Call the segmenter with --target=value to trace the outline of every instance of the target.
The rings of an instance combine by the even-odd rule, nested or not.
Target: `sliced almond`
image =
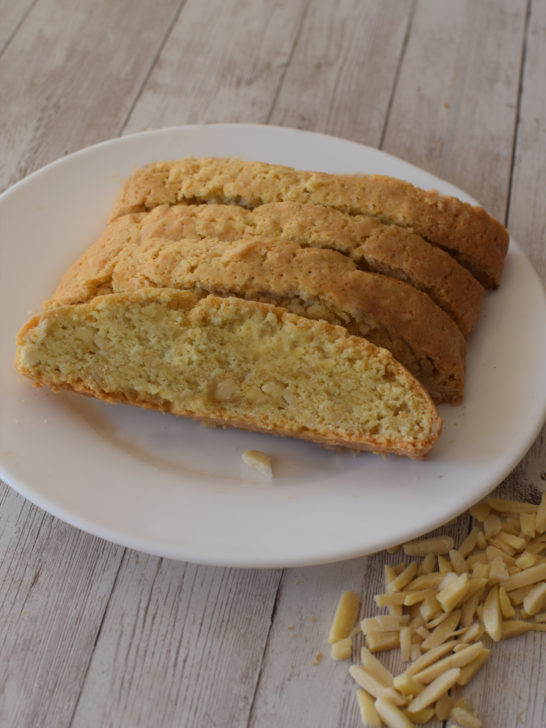
[[[490,565],[489,582],[492,584],[497,584],[506,579],[509,575],[505,561],[501,557],[497,556],[492,560]]]
[[[482,728],[482,721],[476,717],[473,712],[464,707],[455,705],[450,713],[450,717],[454,720],[463,728]]]
[[[411,606],[418,603],[423,602],[426,598],[434,597],[436,593],[434,589],[425,589],[421,590],[413,591],[405,594],[403,604],[406,606]]]
[[[407,556],[425,556],[430,553],[442,554],[447,553],[454,548],[454,539],[450,536],[438,536],[411,542],[404,544],[403,549]]]
[[[434,569],[436,562],[436,556],[434,552],[430,552],[425,556],[418,569],[418,574],[423,574],[432,573]]]
[[[414,677],[410,676],[406,673],[402,673],[394,678],[394,688],[404,695],[412,695],[414,696],[420,693],[424,688],[424,684],[415,679]]]
[[[546,624],[534,623],[521,620],[507,620],[502,623],[502,639],[506,639],[521,635],[529,631],[546,631]]]
[[[537,506],[532,504],[516,501],[503,499],[501,498],[490,496],[484,501],[494,510],[503,513],[514,513],[519,514],[529,512],[537,512]]]
[[[444,721],[448,719],[452,709],[456,703],[456,699],[454,697],[447,694],[445,694],[439,698],[435,705],[435,715],[439,720]]]
[[[527,595],[532,589],[534,585],[531,585],[512,590],[508,595],[508,596],[512,604],[517,606],[522,605],[524,600]]]
[[[461,624],[466,627],[470,626],[474,619],[479,604],[482,598],[483,588],[467,598],[461,608]]]
[[[385,588],[388,592],[388,587],[394,580],[398,576],[391,564],[384,564],[384,580]]]
[[[524,570],[514,575],[509,577],[501,582],[504,589],[508,592],[518,588],[546,580],[546,562],[540,564]]]
[[[431,588],[437,588],[442,581],[445,575],[437,572],[418,576],[408,584],[406,591],[412,591]]]
[[[382,615],[372,618],[366,618],[360,621],[360,625],[362,633],[367,634],[374,632],[380,632],[398,630],[409,623],[409,615],[401,617],[390,615]]]
[[[489,562],[491,562],[494,558],[499,557],[508,565],[515,565],[515,558],[505,550],[502,550],[490,544],[486,548],[486,555]],[[505,549],[507,548],[505,544]]]
[[[455,667],[462,667],[474,661],[480,653],[483,646],[481,642],[471,645],[466,645],[461,649],[434,663],[434,664],[414,675],[415,679],[425,684],[430,683],[448,670]]]
[[[498,592],[499,600],[499,605],[504,619],[508,619],[514,616],[515,611],[509,598],[506,592],[503,587],[500,587]]]
[[[437,597],[435,595],[431,595],[422,600],[419,609],[421,615],[426,622],[432,619],[442,613],[442,607],[438,601]]]
[[[461,686],[468,684],[486,662],[489,656],[490,652],[489,648],[482,647],[478,656],[469,664],[461,668],[461,672],[457,682]]]
[[[449,612],[451,611],[461,603],[469,591],[469,578],[467,573],[465,572],[456,577],[452,582],[439,591],[436,598],[441,605],[444,611]]]
[[[536,538],[526,544],[526,549],[527,551],[534,554],[541,554],[546,548],[546,542],[541,538]]]
[[[460,667],[448,670],[433,681],[417,696],[413,699],[407,707],[409,711],[416,712],[431,705],[450,689],[457,681],[460,675]]]
[[[486,539],[489,540],[500,532],[502,528],[502,523],[500,517],[494,513],[490,513],[485,520],[483,525]]]
[[[359,688],[356,692],[362,723],[370,728],[381,728],[383,724],[375,708],[374,699],[363,689]]]
[[[388,593],[376,595],[374,598],[377,606],[382,607],[393,605],[403,605],[406,597],[406,593],[397,592],[393,593]]]
[[[414,728],[414,725],[399,708],[387,699],[382,697],[375,701],[375,708],[380,717],[388,728]]]
[[[485,630],[483,626],[480,622],[476,621],[471,624],[461,639],[461,643],[470,643],[479,640],[483,634]]]
[[[509,556],[513,557],[517,550],[517,549],[513,547],[507,543],[503,540],[496,536],[488,539],[488,543],[501,551]]]
[[[481,502],[476,504],[469,509],[470,515],[476,520],[483,522],[491,510],[491,506],[490,506],[485,502]]]
[[[546,490],[542,495],[541,502],[537,510],[536,515],[536,521],[535,526],[537,534],[544,534],[546,531]]]
[[[387,589],[388,592],[399,592],[413,580],[417,572],[417,563],[413,561],[394,579],[388,584]]]
[[[520,513],[520,529],[522,533],[529,538],[534,538],[536,531],[536,522],[537,514],[533,513]]]
[[[369,649],[363,646],[361,649],[361,661],[363,666],[375,679],[386,687],[392,687],[394,683],[394,679],[392,673],[373,655]]]
[[[341,661],[346,660],[351,658],[352,652],[352,641],[350,637],[347,637],[336,642],[331,645],[331,656],[334,660]]]
[[[490,570],[490,563],[475,563],[472,567],[472,576],[476,578],[483,578],[488,579]]]
[[[452,565],[455,572],[459,574],[469,571],[469,566],[459,550],[455,549],[449,550],[449,557]]]
[[[393,687],[389,687],[391,688],[386,688],[380,698],[387,700],[393,704],[399,707],[405,706],[409,702],[409,698],[401,693]]]
[[[380,697],[386,688],[384,684],[380,682],[363,667],[356,665],[352,665],[349,669],[349,673],[357,683],[361,687],[368,693],[376,698]]]
[[[526,539],[503,530],[498,533],[496,538],[501,541],[505,543],[509,546],[517,551],[523,549],[526,543]]]
[[[255,450],[247,450],[241,456],[244,463],[266,477],[270,479],[273,477],[272,464],[272,458],[265,453]]]
[[[480,527],[474,526],[469,533],[460,546],[459,549],[460,554],[465,558],[476,548],[478,537],[478,535],[481,531]]]
[[[443,622],[434,629],[430,636],[426,638],[422,644],[422,648],[427,650],[439,645],[446,641],[447,637],[458,625],[461,614],[461,610],[454,610]]]
[[[533,566],[537,563],[537,556],[525,550],[515,561],[515,566],[522,570],[529,568]]]
[[[453,647],[457,644],[457,640],[451,640],[431,649],[414,661],[406,670],[406,674],[414,676],[417,673],[448,653],[452,651]]]
[[[401,658],[403,662],[408,662],[411,658],[412,636],[412,631],[409,626],[405,626],[400,629],[399,637],[400,641]]]
[[[400,619],[403,618],[403,606],[401,605],[389,605],[388,608],[389,614]]]
[[[498,595],[498,586],[493,586],[488,593],[483,606],[483,622],[486,630],[493,640],[498,641],[502,638],[502,617]]]
[[[416,712],[411,712],[407,710],[407,709],[403,711],[408,719],[414,724],[423,725],[429,722],[434,716],[435,711],[433,707],[429,707]]]
[[[328,639],[329,643],[334,643],[349,636],[350,633],[358,618],[360,607],[359,598],[355,592],[351,591],[345,591],[341,596],[337,606]]]
[[[412,643],[411,654],[411,660],[414,661],[420,659],[421,655],[421,649],[420,644],[414,643],[413,645]]]
[[[388,631],[386,632],[373,632],[367,635],[365,641],[368,648],[373,653],[389,650],[399,647],[400,642],[399,633],[398,631]]]

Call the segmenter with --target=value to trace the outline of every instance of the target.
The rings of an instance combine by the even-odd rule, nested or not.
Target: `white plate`
[[[253,567],[273,567],[317,564],[369,553],[419,535],[457,515],[495,487],[522,458],[537,434],[545,416],[546,306],[541,284],[521,250],[512,240],[500,289],[487,295],[481,320],[469,339],[466,398],[462,407],[441,406],[445,432],[429,460],[423,463],[392,456],[336,454],[304,442],[232,430],[213,430],[183,419],[120,405],[114,407],[68,393],[57,394],[35,389],[13,370],[15,332],[52,292],[65,269],[99,236],[121,179],[146,162],[190,155],[231,155],[333,172],[377,172],[405,178],[416,184],[474,201],[461,191],[419,169],[379,151],[332,137],[289,129],[248,125],[208,125],[158,130],[109,141],[61,159],[18,183],[0,198],[2,224],[0,306],[1,377],[0,474],[13,488],[48,512],[99,537],[154,554],[208,564]],[[275,479],[269,484],[242,463],[241,453],[248,449],[260,449],[274,456]]]

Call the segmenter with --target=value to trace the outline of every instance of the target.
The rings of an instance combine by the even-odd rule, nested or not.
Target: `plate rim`
[[[159,556],[198,563],[218,566],[252,568],[273,568],[314,565],[345,560],[361,556],[371,551],[355,551],[353,547],[329,555],[321,554],[314,559],[306,558],[280,562],[274,557],[260,559],[259,563],[243,558],[202,558],[177,547],[170,549],[119,534],[108,528],[67,511],[41,495],[15,477],[4,475],[4,462],[0,457],[0,473],[7,484],[24,497],[45,511],[86,532],[119,545]],[[265,124],[212,123],[164,127],[129,134],[102,141],[88,146],[52,161],[23,178],[0,194],[0,204],[36,177],[48,174],[51,170],[97,150],[125,142],[132,143],[145,136],[151,137],[207,128],[249,130],[255,129],[299,135],[311,136],[319,140],[324,138],[368,150],[422,173],[442,187],[452,189],[454,194],[477,205],[477,201],[465,192],[454,185],[409,162],[381,150],[350,140],[319,132]],[[503,463],[492,483],[480,489],[478,499],[471,496],[461,506],[459,513],[463,512],[474,502],[496,487],[514,468],[524,456],[536,438],[546,418],[546,398],[542,408],[542,415],[538,415],[533,428],[528,429],[525,450],[512,453],[512,457]],[[510,236],[510,249],[519,256],[544,292],[540,278],[530,263],[525,253]],[[392,539],[387,539],[384,544],[380,544],[376,551],[392,544]],[[415,531],[419,533],[426,533],[420,525]],[[436,526],[436,522],[425,530]]]

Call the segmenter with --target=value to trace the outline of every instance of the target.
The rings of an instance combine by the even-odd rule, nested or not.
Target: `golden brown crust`
[[[274,203],[263,205],[251,211],[236,205],[189,205],[159,206],[149,213],[134,213],[118,218],[108,225],[103,235],[64,276],[54,296],[62,300],[65,287],[74,291],[74,282],[85,269],[87,281],[76,300],[82,301],[102,292],[101,286],[107,283],[116,254],[126,245],[134,245],[153,237],[175,240],[213,237],[223,240],[235,241],[253,235],[293,241],[301,245],[337,250],[349,256],[360,268],[403,280],[426,293],[455,321],[465,336],[471,331],[479,316],[484,289],[469,272],[444,251],[431,245],[410,231],[366,216],[350,216],[330,208],[298,203]]]
[[[175,240],[212,237],[234,241],[253,235],[290,240],[304,246],[333,249],[348,255],[362,269],[387,275],[407,282],[426,293],[453,318],[465,336],[472,330],[479,316],[484,290],[480,283],[462,266],[446,252],[428,243],[410,230],[394,225],[387,225],[372,217],[361,215],[348,215],[337,210],[308,203],[281,202],[264,204],[252,210],[235,205],[189,205],[159,206],[147,214],[143,214],[135,224],[141,228],[141,238],[159,237]]]
[[[331,447],[340,446],[363,451],[390,452],[418,459],[426,457],[440,435],[441,421],[428,395],[413,377],[387,352],[358,337],[349,336],[344,328],[296,316],[274,306],[234,298],[221,299],[211,296],[201,299],[187,291],[148,289],[134,293],[99,296],[86,304],[54,307],[30,320],[19,332],[16,365],[20,372],[40,386],[44,385],[56,390],[63,388],[111,402],[123,402],[196,419],[209,423],[300,438]],[[265,331],[271,330],[286,343],[279,351],[289,351],[293,337],[301,334],[300,346],[317,341],[330,345],[338,354],[336,360],[353,360],[359,364],[347,370],[355,373],[354,389],[359,389],[359,372],[365,374],[367,366],[375,366],[388,386],[394,382],[411,404],[403,413],[404,423],[410,417],[415,418],[415,426],[405,435],[399,433],[374,435],[374,428],[350,431],[331,422],[325,427],[318,424],[311,426],[305,421],[298,425],[298,407],[293,410],[285,421],[281,415],[271,420],[249,412],[245,414],[222,403],[221,408],[213,402],[209,408],[202,400],[197,406],[190,396],[189,405],[183,405],[184,399],[170,398],[145,390],[111,386],[112,371],[108,373],[110,386],[104,384],[104,362],[95,364],[102,354],[108,359],[108,350],[89,342],[100,333],[104,321],[112,325],[108,317],[116,307],[133,315],[140,309],[146,317],[152,306],[154,318],[169,311],[179,312],[176,318],[180,329],[193,327],[198,333],[206,327],[224,326],[234,320],[236,326],[246,326],[258,313],[266,324]],[[76,375],[70,375],[64,363],[57,367],[57,361],[49,362],[47,348],[41,345],[49,336],[49,342],[56,337],[61,351],[68,351],[76,364]],[[199,366],[202,353],[197,336],[190,354]],[[155,344],[143,334],[144,347],[141,356],[148,357]],[[87,374],[79,376],[78,361]],[[220,310],[223,317],[219,323],[216,319]],[[94,347],[95,354],[89,358],[89,350]],[[325,363],[330,364],[331,359],[326,355]],[[205,380],[207,373],[203,367],[202,375]],[[335,384],[335,368],[331,380]],[[117,369],[112,365],[114,377]],[[71,325],[78,336],[74,337]],[[181,349],[185,357],[189,353]]]
[[[208,202],[236,204],[252,209],[266,203],[286,201],[311,203],[334,208],[346,213],[372,215],[383,222],[409,228],[428,241],[445,249],[467,268],[485,287],[495,287],[499,282],[508,245],[508,234],[505,228],[484,210],[438,192],[422,190],[404,181],[380,175],[339,175],[297,170],[282,166],[236,159],[235,158],[187,158],[174,161],[154,163],[136,171],[126,182],[112,211],[110,219],[132,212],[148,211],[161,204]]]
[[[347,327],[349,331],[388,349],[426,386],[436,401],[460,402],[463,395],[466,345],[463,336],[452,319],[425,294],[406,283],[380,275],[359,270],[349,258],[335,251],[302,247],[295,243],[256,236],[234,242],[215,239],[173,240],[152,237],[131,245],[120,246],[115,236],[108,235],[86,254],[84,263],[75,266],[64,279],[50,304],[77,303],[87,300],[97,279],[101,280],[104,292],[105,279],[99,266],[107,266],[111,279],[111,291],[122,292],[151,286],[182,289],[199,288],[218,295],[232,295],[274,303],[294,312],[314,319],[321,318]],[[127,237],[121,219],[113,223],[119,226],[122,239]]]

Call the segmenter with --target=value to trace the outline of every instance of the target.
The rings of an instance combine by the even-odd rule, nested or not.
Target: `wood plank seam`
[[[127,558],[128,549],[124,548],[123,554],[121,558],[107,599],[105,605],[97,630],[93,644],[93,648],[89,652],[85,672],[82,678],[79,693],[74,703],[73,709],[68,723],[66,728],[70,728],[73,724],[84,689],[87,679],[97,644],[99,640],[109,609],[110,604],[116,588],[121,570]]]
[[[389,120],[391,109],[398,85],[398,83],[400,72],[405,56],[409,38],[411,33],[417,0],[412,0],[412,4],[409,15],[402,43],[389,98],[386,109],[384,121],[378,148],[382,150]]]
[[[286,569],[282,569],[278,582],[273,606],[270,617],[270,621],[267,636],[264,645],[258,669],[258,674],[255,683],[247,714],[247,725],[250,726],[255,704],[263,674],[263,667],[266,656],[268,652],[272,631],[278,606],[280,602],[281,589],[286,571]]]
[[[39,0],[34,0],[21,17],[14,27],[4,44],[0,50],[0,60],[4,52],[8,47],[20,28],[23,24],[30,13],[38,1]]]
[[[181,0],[179,5],[169,25],[153,59],[131,104],[123,121],[117,136],[121,136],[129,121],[135,107],[142,93],[146,86],[153,71],[174,28],[186,4],[186,0]]]
[[[269,124],[283,86],[286,74],[291,64],[293,56],[297,47],[310,4],[310,0],[308,0],[302,13],[300,18],[295,36],[287,59],[276,89],[268,112],[266,118],[266,124]]]
[[[523,90],[523,84],[527,63],[528,36],[530,24],[532,0],[527,0],[527,5],[520,63],[520,71],[517,97],[515,113],[515,126],[513,138],[510,173],[508,183],[508,188],[504,224],[507,228],[510,215],[515,168],[517,156],[518,140],[520,125],[520,118]]]

